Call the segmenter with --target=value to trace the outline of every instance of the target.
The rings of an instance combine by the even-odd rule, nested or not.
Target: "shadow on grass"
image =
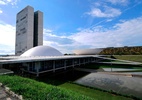
[[[64,71],[53,73],[54,72],[51,73],[47,73],[43,75],[39,76],[41,77],[36,78],[36,80],[49,84],[57,86],[63,84],[67,82],[72,82],[78,79],[83,77],[84,76],[88,75],[90,73],[88,72],[77,71],[73,69],[71,70]]]
[[[37,78],[35,79],[38,81],[39,81],[49,84],[57,86],[63,84],[67,82],[73,82],[78,79],[83,77],[89,74],[89,72],[80,71],[72,69],[67,70],[65,71],[66,70],[57,71],[54,73],[55,72],[50,72],[43,74],[42,74]],[[101,64],[91,63],[89,64],[83,65],[78,68],[82,68],[93,69],[97,70],[103,68],[127,68],[131,69],[129,68],[133,69],[137,67],[138,66],[124,65],[116,65],[112,64],[114,65],[108,64]]]
[[[54,73],[55,72],[50,72],[42,74],[41,73],[39,77],[37,77],[29,75],[26,76],[26,77],[34,79],[38,81],[39,81],[49,84],[57,86],[63,84],[67,82],[73,82],[78,79],[83,77],[89,74],[89,72],[79,71],[72,69],[68,69],[65,71],[66,70],[61,70],[57,71]],[[84,65],[78,67],[80,68],[84,68],[97,70],[103,68],[133,68],[137,66],[123,65],[116,65],[104,64],[90,63],[91,64],[88,64]]]

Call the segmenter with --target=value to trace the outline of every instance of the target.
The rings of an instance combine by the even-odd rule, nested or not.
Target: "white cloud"
[[[77,49],[96,48],[107,47],[126,46],[133,46],[142,45],[142,38],[141,40],[142,34],[142,17],[140,17],[135,19],[129,20],[125,20],[121,21],[110,28],[107,29],[102,26],[98,26],[86,29],[82,29],[78,30],[80,32],[77,32],[69,36],[61,36],[55,35],[53,31],[48,29],[44,29],[44,45],[52,46],[53,47],[57,49],[63,53],[70,53],[74,50]],[[4,23],[0,22],[0,48],[0,54],[9,54],[13,53],[14,55],[15,41],[15,27]]]
[[[0,48],[1,46],[0,51],[1,51],[0,54],[5,53],[9,53],[7,54],[13,53],[15,52],[13,52],[15,48],[15,27],[8,24],[7,24],[0,22]]]
[[[104,10],[103,10],[99,8],[92,8],[90,12],[87,12],[87,14],[92,16],[93,17],[101,17],[110,18],[119,16],[121,13],[122,12],[118,9],[106,6],[105,5]]]
[[[78,30],[79,32],[72,34],[74,35],[66,36],[60,36],[56,35],[50,31],[48,32],[50,33],[45,32],[44,39],[44,44],[47,45],[51,46],[58,49],[59,50],[63,53],[69,53],[76,49],[96,48],[107,47],[111,47],[128,46],[133,46],[142,45],[142,38],[141,40],[142,34],[142,17],[138,18],[126,21],[122,21],[118,23],[110,28],[108,28],[108,29],[101,26],[93,27],[94,28],[82,29]]]
[[[6,5],[6,3],[2,0],[0,0],[0,5]]]
[[[8,55],[6,54],[10,55],[8,54],[14,54],[15,51],[14,50],[13,46],[4,45],[0,44],[1,49],[0,50],[0,55]]]
[[[108,47],[112,46],[116,47],[117,46],[130,46],[130,45],[134,46],[138,45],[142,45],[142,39],[141,41],[142,33],[142,17],[139,18],[127,21],[124,21],[115,25],[115,27],[114,25],[110,31],[110,29],[106,29],[105,32],[103,28],[102,28],[103,30],[97,28],[81,30],[83,31],[79,32],[78,33],[71,36],[76,42],[79,42],[83,44],[84,45],[90,44],[92,48],[93,47]]]
[[[130,4],[129,0],[98,0],[96,1],[92,3],[91,3],[90,7],[91,5],[91,10],[88,12],[84,14],[87,14],[93,17],[107,18],[111,18],[116,17],[122,14],[122,12],[124,9],[123,10],[121,6],[123,6],[127,7],[128,4]],[[115,5],[115,9],[114,7]]]
[[[0,36],[0,43],[2,44],[9,45],[13,45],[12,41],[13,42],[15,43],[15,27],[8,24],[0,24],[0,31],[1,29]]]
[[[53,47],[57,49],[63,53],[67,53],[72,51],[71,48],[72,50],[72,46],[74,42],[72,39],[66,36],[61,36],[55,35],[53,31],[48,29],[44,29],[44,42],[43,40],[44,45],[52,46]]]
[[[0,5],[6,5],[11,4],[12,5],[16,5],[19,0],[0,0]]]
[[[0,14],[4,13],[3,12],[0,8]]]
[[[114,19],[107,19],[106,22],[109,22],[113,20]]]
[[[122,5],[127,5],[129,2],[129,0],[106,0],[104,1],[109,2],[115,5],[117,4]]]

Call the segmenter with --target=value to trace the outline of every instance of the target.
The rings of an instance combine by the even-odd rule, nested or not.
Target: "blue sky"
[[[73,50],[80,49],[99,48],[106,47],[110,47],[133,46],[142,46],[142,0],[0,0],[0,54],[14,54],[15,46],[15,37],[16,15],[17,13],[28,5],[34,7],[34,11],[39,10],[44,13],[44,45],[48,45],[57,49],[63,53],[72,53]]]

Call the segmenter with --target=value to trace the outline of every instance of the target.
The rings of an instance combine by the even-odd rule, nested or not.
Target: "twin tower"
[[[43,45],[43,13],[40,11],[38,11],[34,12],[34,8],[30,6],[28,6],[22,10],[17,14],[16,27],[16,38],[15,51],[15,55],[19,56],[20,55],[29,49],[39,45]]]

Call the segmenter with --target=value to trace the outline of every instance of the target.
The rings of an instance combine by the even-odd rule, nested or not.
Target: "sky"
[[[74,50],[82,49],[101,48],[111,47],[134,46],[142,46],[142,0],[0,0],[0,55],[7,54],[14,54],[15,52],[16,18],[16,14],[24,8],[29,5],[33,7],[34,11],[41,10],[44,14],[44,29],[43,36],[44,42],[43,40],[44,45],[50,46],[55,48],[63,53],[73,53]]]

